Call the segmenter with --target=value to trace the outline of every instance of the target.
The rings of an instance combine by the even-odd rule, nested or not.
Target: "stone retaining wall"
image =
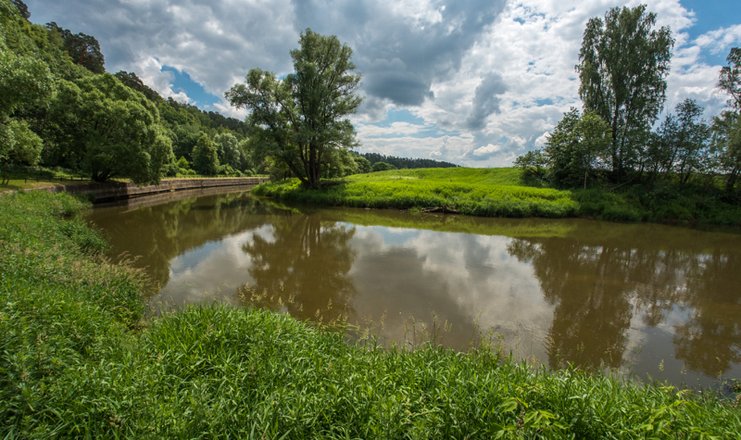
[[[79,184],[60,184],[37,189],[55,192],[66,192],[81,195],[96,203],[135,198],[149,195],[196,189],[227,187],[251,187],[270,180],[266,177],[237,177],[233,178],[204,178],[182,179],[164,179],[157,185],[137,185],[132,183],[122,182],[93,183]]]

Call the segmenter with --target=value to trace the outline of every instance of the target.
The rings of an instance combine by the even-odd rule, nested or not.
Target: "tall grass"
[[[741,202],[730,200],[719,190],[685,187],[644,187],[638,185],[614,189],[601,187],[584,190],[563,190],[530,186],[523,181],[521,171],[514,168],[475,169],[467,168],[397,170],[350,176],[342,180],[333,181],[321,189],[305,189],[295,180],[264,184],[253,190],[257,194],[291,202],[302,202],[322,205],[375,208],[430,209],[480,216],[513,217],[584,217],[618,221],[646,221],[697,226],[709,225],[741,227]]]
[[[348,344],[341,333],[325,331],[272,312],[215,306],[194,308],[146,322],[141,319],[140,274],[108,263],[99,255],[104,243],[77,216],[84,205],[66,195],[25,194],[0,197],[0,437],[10,438],[85,437],[176,438],[188,437],[277,438],[550,438],[733,438],[741,429],[741,412],[733,402],[663,386],[644,386],[603,375],[592,375],[571,369],[552,372],[514,362],[483,346],[466,354],[429,346],[414,351],[384,350],[370,341]]]
[[[537,216],[542,217],[567,217],[575,214],[578,205],[571,199],[570,192],[547,188],[526,187],[518,184],[517,170],[505,169],[481,169],[443,169],[399,170],[351,176],[346,181],[317,190],[302,189],[297,180],[263,185],[255,189],[256,194],[274,197],[284,200],[339,206],[406,209],[413,208],[436,208],[471,215],[513,217]]]

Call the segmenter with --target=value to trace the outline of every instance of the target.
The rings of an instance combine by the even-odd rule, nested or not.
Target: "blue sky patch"
[[[738,0],[680,0],[682,5],[695,13],[695,23],[686,30],[693,40],[701,35],[714,30],[738,24],[741,13],[741,2]],[[703,50],[701,54],[701,60],[710,65],[726,65],[726,58],[728,50],[715,54],[708,50]],[[736,47],[741,42],[736,42]]]
[[[193,80],[187,72],[181,71],[171,66],[163,65],[161,70],[164,72],[169,72],[173,74],[172,89],[176,92],[185,92],[195,105],[202,108],[211,106],[221,100],[218,97],[206,91],[201,84]]]

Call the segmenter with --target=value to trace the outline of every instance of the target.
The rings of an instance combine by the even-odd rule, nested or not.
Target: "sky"
[[[704,106],[707,120],[722,109],[727,99],[717,88],[718,73],[731,47],[741,46],[741,0],[651,0],[637,1],[581,0],[219,0],[26,0],[34,23],[54,22],[73,31],[94,35],[100,42],[108,71],[130,70],[162,95],[243,120],[247,112],[230,107],[223,93],[244,78],[249,69],[258,67],[282,75],[293,71],[289,51],[297,47],[300,33],[307,28],[323,34],[333,34],[353,49],[353,59],[362,78],[360,90],[364,102],[353,119],[360,145],[357,151],[399,156],[443,160],[470,167],[510,166],[517,156],[544,145],[550,131],[570,107],[581,108],[575,66],[586,20],[603,15],[611,7],[644,3],[657,15],[658,26],[670,26],[675,42],[665,108],[670,110],[687,97]]]

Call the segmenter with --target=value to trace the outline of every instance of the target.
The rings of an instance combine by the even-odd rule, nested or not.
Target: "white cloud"
[[[477,148],[473,150],[472,155],[481,157],[484,156],[489,156],[500,151],[501,147],[497,145],[490,144]]]
[[[710,53],[715,54],[726,54],[729,50],[731,46],[736,45],[741,41],[741,24],[737,24],[732,26],[711,31],[697,38],[695,42],[698,47],[709,50]]]
[[[181,91],[175,92],[172,87],[174,76],[172,72],[166,71],[162,71],[162,64],[153,56],[144,57],[134,64],[134,70],[144,83],[155,90],[161,95],[166,98],[171,98],[182,103],[192,103],[192,101],[185,92]]]

